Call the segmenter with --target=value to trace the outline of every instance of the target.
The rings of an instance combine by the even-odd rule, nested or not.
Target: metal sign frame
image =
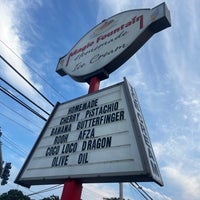
[[[28,187],[32,185],[53,184],[63,183],[67,180],[73,179],[85,183],[120,182],[141,181],[154,181],[160,185],[164,185],[159,170],[145,123],[135,90],[124,78],[124,81],[94,93],[61,104],[57,103],[28,157],[24,164],[15,181],[18,184]]]

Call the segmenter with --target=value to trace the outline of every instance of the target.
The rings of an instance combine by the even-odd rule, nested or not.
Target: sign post
[[[68,200],[66,199],[73,200],[80,200],[81,198],[82,187],[82,183],[75,180],[68,181],[68,179],[64,184],[64,186],[62,194],[61,200]],[[91,78],[89,87],[88,94],[90,94],[94,92],[99,90],[100,82],[99,78],[98,77],[95,77]]]
[[[88,94],[90,94],[94,92],[99,90],[100,83],[100,79],[98,77],[95,77],[91,78],[89,87]]]
[[[82,183],[74,180],[69,181],[67,180],[64,184],[63,192],[62,193],[61,200],[80,200],[82,189]]]

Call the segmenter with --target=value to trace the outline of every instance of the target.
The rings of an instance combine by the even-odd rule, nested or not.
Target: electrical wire
[[[0,102],[1,106],[2,105],[7,109],[13,112],[19,116],[21,117],[28,122],[32,122],[30,123],[37,128],[39,128],[41,131],[42,127],[38,126],[35,122],[34,124],[33,121],[31,121],[23,115],[11,108],[10,108],[5,104],[1,101]],[[10,117],[9,119],[11,119]]]
[[[13,182],[15,181],[9,178],[8,183],[7,184],[10,188],[15,189],[17,188],[18,191],[18,187],[19,185],[16,184],[17,187],[14,188],[13,185],[9,184],[10,181]],[[43,200],[44,196],[39,194],[38,193],[38,197],[41,199],[42,198]],[[29,192],[33,192],[31,189],[27,188],[22,188],[25,189]],[[27,196],[27,195],[26,194],[26,196]]]
[[[28,152],[18,145],[13,141],[6,136],[5,135],[4,133],[2,136],[2,139],[11,145],[13,146],[11,147],[15,147],[18,151],[20,151],[21,153],[28,154]]]
[[[45,121],[47,121],[47,119],[41,115],[36,111],[29,106],[14,95],[3,87],[1,86],[0,85],[0,90],[10,97],[14,100],[21,104],[23,106],[30,111]]]
[[[0,86],[0,90],[16,101],[42,119],[46,121],[46,119],[37,112],[35,111],[22,101],[19,99],[14,95],[4,88]],[[8,65],[24,80],[36,91],[51,105],[54,107],[54,104],[49,101],[46,97],[25,78],[4,58],[0,55],[0,58]],[[59,93],[59,91],[58,93],[54,87],[53,87],[44,79],[35,71],[19,56],[9,47],[1,40],[0,41],[8,48],[21,60],[22,60],[24,64],[25,64],[32,69],[33,73],[34,72],[47,84],[57,93],[64,99],[66,98]],[[1,80],[12,88],[29,101],[37,107],[48,115],[50,114],[36,104],[31,100],[15,88],[10,84],[3,79],[1,77],[0,80]],[[46,189],[27,195],[28,196],[38,195],[41,193],[42,193],[54,190],[63,187],[62,185],[57,185]],[[14,145],[18,150],[19,151],[23,153],[27,153],[22,149],[18,147],[19,146],[7,137],[3,136],[4,141],[5,140],[12,145]],[[8,146],[4,144],[2,144],[11,150],[19,155],[19,153],[18,153]],[[1,113],[0,113],[2,115],[9,118]],[[10,119],[13,121],[15,120]],[[20,125],[19,122],[18,124]],[[24,128],[26,128],[25,126]]]
[[[31,194],[27,195],[28,196],[33,196],[33,195],[47,192],[57,189],[61,188],[62,187],[64,186],[60,184],[58,185],[56,185],[45,189]]]
[[[6,118],[18,125],[22,127],[28,131],[34,134],[34,132],[30,129],[29,129],[21,124],[15,120],[9,117],[2,113],[0,113],[0,115],[1,115]]]
[[[135,183],[138,187],[140,189],[148,196],[150,200],[154,200],[153,199],[145,190],[143,190],[142,186],[140,186],[136,181]]]
[[[0,55],[0,58],[10,67],[25,81],[36,91],[37,91],[37,93],[41,95],[53,108],[54,106],[54,104],[43,95],[35,86],[31,83],[19,72],[4,58]]]
[[[28,188],[23,188],[26,189],[30,192],[32,192],[32,193],[27,195],[26,193],[26,196],[30,196],[37,195],[44,198],[45,197],[40,194],[42,193],[49,192],[54,190],[59,189],[63,187],[63,185],[59,184],[58,185],[52,186],[48,188],[35,192]],[[9,180],[13,182],[15,181],[13,180]],[[10,184],[9,186],[13,188]]]
[[[13,152],[19,156],[20,156],[24,158],[25,156],[25,155],[18,152],[14,150],[12,150],[14,149],[4,143],[2,145]]]
[[[58,91],[46,80],[30,66],[31,65],[27,63],[27,61],[26,63],[22,57],[21,57],[11,48],[4,42],[1,40],[0,41],[5,47],[6,47],[18,58],[27,66],[36,74],[37,74],[37,76],[41,78],[47,85],[64,99],[67,99]]]
[[[132,183],[130,183],[133,188],[139,193],[140,193],[145,200],[149,200],[136,186]]]
[[[42,108],[37,104],[31,100],[31,99],[26,96],[21,92],[9,83],[1,77],[0,76],[0,80],[1,80],[13,89],[26,99],[29,101],[38,108],[48,115],[51,115],[49,113]]]
[[[153,198],[144,191],[141,186],[138,185],[140,184],[136,184],[135,186],[135,184],[131,182],[130,185],[135,189],[142,195],[145,200],[150,200],[148,199],[153,200]]]

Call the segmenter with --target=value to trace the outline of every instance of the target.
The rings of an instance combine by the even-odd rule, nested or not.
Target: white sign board
[[[89,82],[90,78],[94,76],[98,76],[100,80],[107,78],[109,74],[119,67],[125,62],[154,34],[170,26],[170,14],[165,3],[159,5],[152,9],[143,9],[131,10],[120,13],[109,18],[105,20],[91,30],[79,40],[75,46],[64,56],[59,60],[56,71],[62,76],[67,74],[77,81],[84,82]]]
[[[42,131],[22,169],[16,179],[16,183],[27,186],[38,184],[50,184],[63,183],[68,179],[76,179],[84,183],[112,182],[149,181],[154,181],[161,185],[163,184],[151,143],[135,91],[135,90],[125,81],[92,94],[81,97],[74,100],[57,105],[51,115]]]

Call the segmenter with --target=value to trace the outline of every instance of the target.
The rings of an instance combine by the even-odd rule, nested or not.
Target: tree
[[[31,200],[30,197],[27,196],[22,193],[21,191],[12,189],[6,193],[1,194],[0,196],[0,200]]]
[[[45,198],[41,199],[44,200],[59,200],[59,197],[57,196],[52,195],[52,196]]]

